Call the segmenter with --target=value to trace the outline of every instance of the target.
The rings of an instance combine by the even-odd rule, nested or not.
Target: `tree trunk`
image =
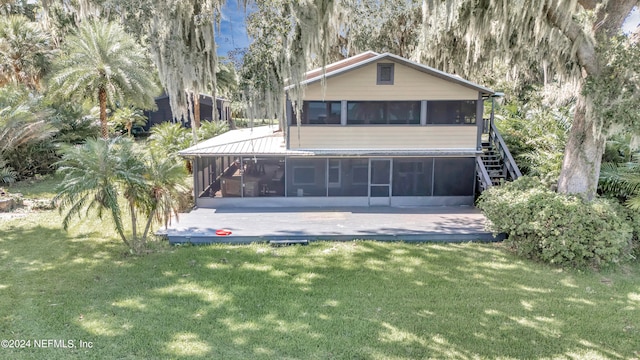
[[[580,93],[576,107],[573,122],[569,134],[567,143],[561,172],[558,183],[558,192],[569,194],[578,194],[587,200],[591,200],[595,197],[598,185],[601,163],[606,141],[605,135],[596,133],[594,121],[587,112],[586,102],[590,100]]]
[[[200,108],[199,94],[194,94],[194,117],[193,126],[196,130],[200,128],[201,123]]]
[[[108,128],[106,108],[107,100],[107,96],[105,88],[100,88],[98,94],[99,102],[100,116],[101,130],[101,134],[103,139],[108,139]]]

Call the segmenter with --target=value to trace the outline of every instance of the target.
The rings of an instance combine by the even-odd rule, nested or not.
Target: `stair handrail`
[[[498,130],[495,126],[495,123],[491,122],[490,141],[493,137],[496,141],[498,146],[497,146],[503,158],[505,166],[512,180],[515,180],[522,176],[522,174],[518,167],[509,150],[501,135]]]
[[[481,189],[483,191],[493,186],[493,184],[486,168],[482,159],[481,155],[476,155],[476,172],[478,176],[478,182]]]

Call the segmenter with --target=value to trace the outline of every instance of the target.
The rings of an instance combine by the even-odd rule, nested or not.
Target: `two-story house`
[[[298,120],[291,104],[287,104],[286,132],[270,126],[230,131],[181,151],[182,156],[193,159],[196,204],[200,207],[243,206],[388,206],[473,205],[479,156],[482,152],[483,114],[483,100],[494,94],[492,90],[461,78],[394,55],[367,52],[344,60],[307,73],[302,111]]]

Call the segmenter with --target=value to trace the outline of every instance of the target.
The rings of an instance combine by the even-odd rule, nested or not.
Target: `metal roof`
[[[277,126],[262,126],[260,127],[232,130],[210,139],[206,140],[179,152],[180,156],[212,156],[235,155],[283,155],[288,154],[309,155],[309,151],[299,151],[286,149],[283,133],[279,131]]]
[[[277,131],[277,126],[264,126],[251,129],[233,130],[202,142],[179,152],[179,154],[186,157],[205,156],[262,155],[279,156],[324,156],[343,157],[348,156],[352,157],[391,156],[473,156],[478,152],[474,149],[417,149],[413,150],[399,149],[287,149],[282,132]]]

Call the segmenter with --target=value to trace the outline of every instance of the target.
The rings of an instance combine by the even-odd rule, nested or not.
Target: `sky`
[[[623,26],[623,32],[625,33],[629,33],[633,31],[634,31],[634,29],[640,25],[640,12],[637,7],[630,13],[630,14],[625,21],[625,22]]]
[[[226,56],[228,52],[236,48],[243,48],[248,47],[250,40],[247,34],[245,21],[246,15],[242,0],[227,0],[222,9],[222,17],[220,25],[220,30],[216,29],[216,42],[218,46],[217,53],[220,56]],[[640,11],[636,8],[629,16],[625,22],[622,30],[626,33],[631,33],[640,23]]]
[[[216,52],[220,56],[226,56],[228,52],[237,48],[241,48],[248,47],[250,40],[247,34],[245,21],[246,15],[242,0],[239,1],[235,0],[227,0],[222,9],[222,16],[220,24],[220,30],[216,29],[216,35],[215,39],[218,47]]]

